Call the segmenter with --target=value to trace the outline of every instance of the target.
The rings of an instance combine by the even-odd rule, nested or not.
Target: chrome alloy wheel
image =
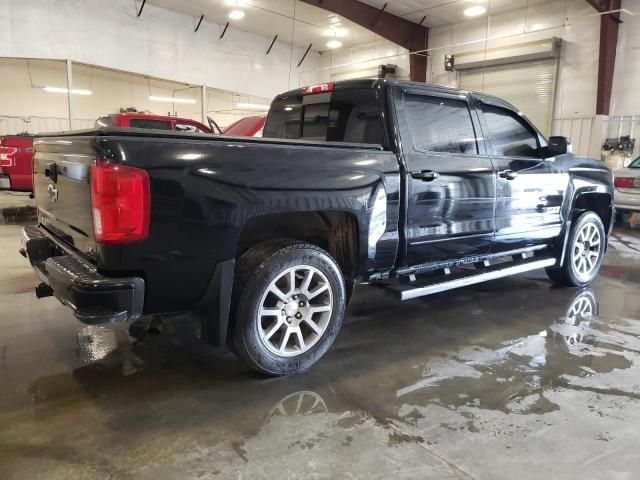
[[[299,265],[284,270],[272,281],[261,297],[258,315],[258,329],[261,340],[268,350],[279,356],[290,357],[300,355],[313,347],[326,331],[333,311],[333,291],[328,279],[319,269],[308,265]]]
[[[592,223],[586,223],[582,228],[576,237],[573,247],[572,255],[572,259],[576,274],[582,278],[588,278],[596,267],[602,251],[601,235],[596,225]]]

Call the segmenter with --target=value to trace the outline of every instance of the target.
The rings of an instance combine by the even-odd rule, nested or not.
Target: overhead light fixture
[[[66,88],[58,87],[46,86],[42,88],[47,92],[52,93],[68,93],[68,89]],[[73,89],[72,88],[71,93],[77,95],[92,95],[93,92],[91,90],[79,89]]]
[[[256,110],[260,110],[267,111],[271,108],[270,107],[269,105],[261,104],[249,103],[245,103],[239,102],[241,103],[237,103],[237,108],[239,109]]]
[[[228,18],[232,20],[240,20],[244,18],[245,16],[245,12],[241,10],[233,10],[228,14]]]
[[[477,5],[466,8],[463,12],[465,16],[472,17],[478,16],[483,14],[487,11],[486,7],[485,7],[481,5]]]
[[[327,41],[326,47],[330,49],[336,49],[342,47],[343,43],[341,41],[337,40],[332,40],[328,42]]]
[[[195,104],[196,100],[195,99],[185,98],[166,97],[162,96],[155,96],[151,95],[147,98],[152,101],[167,102],[172,103]]]
[[[323,31],[323,35],[325,36],[337,38],[339,37],[342,38],[348,36],[348,30],[344,28],[336,28],[332,27],[328,29]]]
[[[247,3],[246,0],[227,0],[226,3],[228,5],[234,7],[242,7],[246,6]]]

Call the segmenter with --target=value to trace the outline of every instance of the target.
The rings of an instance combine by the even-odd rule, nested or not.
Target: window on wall
[[[484,113],[484,117],[488,127],[495,155],[511,157],[523,157],[540,158],[540,153],[538,143],[537,136],[528,124],[515,113],[509,110],[491,105],[483,104],[482,109]]]
[[[477,154],[478,150],[476,137],[471,117],[466,101],[415,94],[408,94],[404,96],[405,112],[413,142],[414,149],[421,152],[468,154]]]

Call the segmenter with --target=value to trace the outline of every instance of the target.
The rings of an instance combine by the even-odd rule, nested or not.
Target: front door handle
[[[434,180],[438,178],[439,177],[439,173],[429,170],[423,170],[421,171],[411,172],[411,177],[414,179],[420,180],[424,182],[429,182]]]
[[[503,178],[509,180],[513,180],[518,177],[518,173],[511,170],[504,170],[506,171],[502,171],[498,174],[500,178]]]

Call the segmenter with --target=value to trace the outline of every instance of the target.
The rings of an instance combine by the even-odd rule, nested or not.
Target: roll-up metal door
[[[556,76],[557,58],[552,58],[459,70],[459,87],[462,89],[480,92],[500,97],[512,104],[525,114],[545,136],[550,135],[551,131]]]

